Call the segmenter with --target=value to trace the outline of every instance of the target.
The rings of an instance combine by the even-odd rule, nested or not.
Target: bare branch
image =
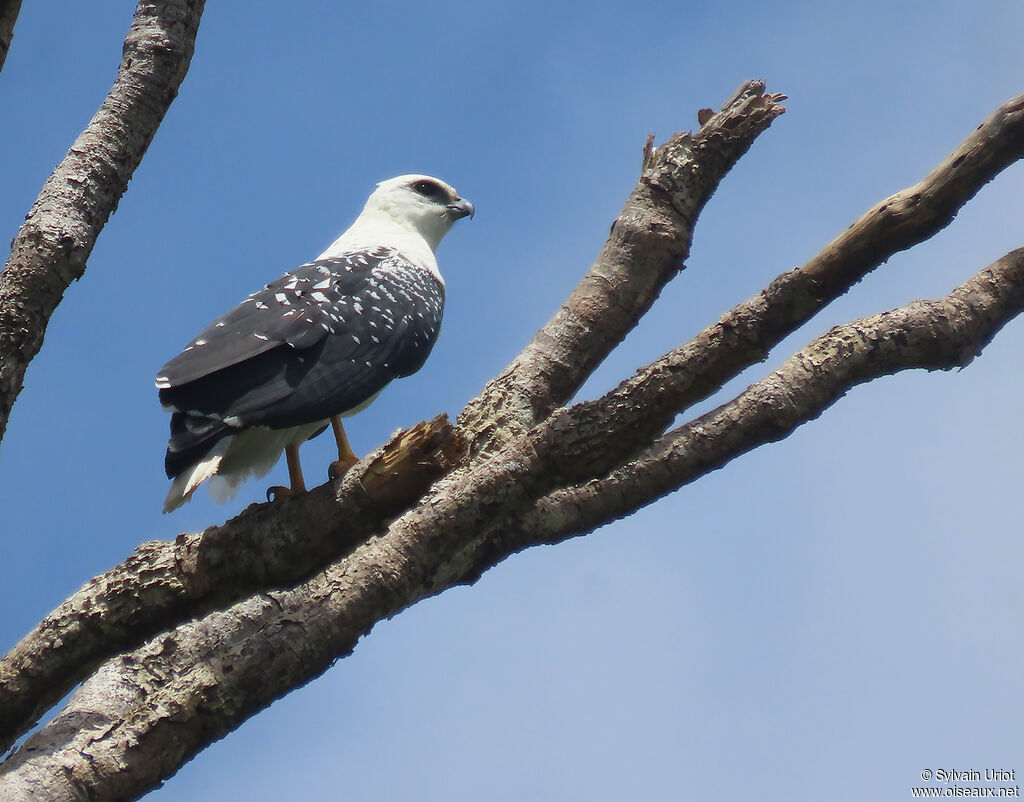
[[[293,591],[263,594],[161,636],[142,648],[109,661],[82,685],[56,719],[26,741],[20,750],[0,766],[0,799],[45,799],[49,802],[77,802],[86,787],[91,801],[133,799],[157,786],[202,747],[222,736],[284,692],[315,677],[356,644],[346,619],[358,615],[358,593],[348,594],[350,576],[341,569],[319,576]],[[373,577],[364,574],[369,589]]]
[[[521,470],[514,475],[526,494],[596,477],[643,449],[687,407],[711,394],[740,370],[765,357],[767,350],[895,251],[909,246],[946,226],[957,210],[994,174],[1024,154],[1024,94],[1002,106],[922,182],[879,203],[803,267],[783,274],[758,296],[738,306],[695,338],[645,367],[601,398],[558,411],[507,449],[504,458],[515,460]],[[530,468],[538,462],[550,463],[542,481]]]
[[[771,348],[891,256],[934,235],[952,220],[959,209],[999,172],[1024,156],[1024,98],[1023,94],[1002,105],[922,181],[876,204],[807,264],[779,276],[763,292],[733,309],[683,347],[682,369],[692,374],[680,409],[706,398],[744,369],[766,357]],[[668,193],[645,193],[663,180],[646,172],[613,229],[600,258],[560,311],[534,338],[521,355],[468,404],[459,419],[474,452],[496,448],[545,417],[557,405],[564,402],[647,309],[680,266],[671,254],[687,253],[693,224],[703,202],[674,218],[663,206]],[[696,135],[677,135],[669,144],[679,146],[670,180],[685,187],[686,166],[707,168],[697,156],[680,155],[702,138],[745,118],[729,115],[758,98],[763,85],[749,81],[720,113],[709,118]],[[668,260],[647,260],[645,255],[651,250]],[[773,104],[783,96],[769,96],[776,117],[780,107]],[[666,233],[676,252],[656,235]],[[701,196],[691,188],[690,200]]]
[[[123,194],[188,70],[204,0],[141,0],[125,41],[123,57],[113,86],[97,113],[45,184],[13,243],[10,257],[0,276],[0,439],[4,436],[11,408],[22,387],[25,369],[41,347],[48,320],[71,282],[81,277],[98,235]]]
[[[521,354],[464,409],[458,419],[472,454],[496,450],[544,418],[557,406],[567,402],[589,375],[636,324],[667,284],[681,269],[689,253],[693,229],[700,212],[725,175],[773,120],[786,110],[779,103],[785,96],[764,93],[764,82],[749,81],[694,134],[678,133],[656,150],[645,149],[643,176],[625,203],[597,260],[553,318],[537,333]]]
[[[450,468],[449,457],[457,449],[453,428],[443,415],[395,436],[388,444],[356,464],[334,488],[328,483],[284,503],[252,505],[229,522],[194,534],[181,534],[174,542],[144,542],[124,563],[93,579],[53,611],[0,660],[0,754],[7,750],[18,736],[29,729],[41,715],[90,673],[96,663],[140,644],[173,625],[268,588],[290,586],[333,561],[386,525],[388,520],[415,502],[436,478]]]
[[[1024,310],[1024,248],[1007,254],[938,301],[919,301],[886,313],[833,328],[789,359],[776,371],[724,405],[667,434],[636,459],[600,479],[558,491],[537,502],[534,507],[481,542],[477,569],[469,574],[469,581],[508,555],[533,545],[560,542],[625,516],[721,467],[756,447],[785,438],[799,426],[814,419],[856,385],[906,369],[946,370],[966,366],[1004,325]]]
[[[20,11],[21,0],[0,0],[0,71],[3,67],[12,41],[14,28]]]
[[[677,371],[682,384],[674,384],[679,412],[708,397],[748,367],[766,358],[771,349],[892,255],[928,239],[951,222],[961,207],[1002,170],[1024,157],[1024,94],[1003,104],[921,181],[877,203],[805,265],[780,275],[762,292],[737,306],[650,369]]]

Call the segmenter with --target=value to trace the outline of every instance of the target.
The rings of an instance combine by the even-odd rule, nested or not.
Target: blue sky
[[[697,108],[719,105],[747,77],[790,95],[787,111],[730,174],[701,217],[688,267],[581,395],[599,394],[814,253],[874,202],[919,179],[1001,102],[1024,90],[1023,6],[1016,2],[719,3],[408,3],[209,4],[189,77],[78,283],[69,289],[27,378],[0,452],[0,505],[4,511],[0,648],[7,648],[79,585],[122,560],[140,542],[204,528],[260,498],[266,483],[252,483],[225,508],[203,495],[172,516],[160,516],[167,421],[152,385],[154,374],[207,322],[285,270],[317,254],[350,222],[375,182],[407,171],[438,174],[478,206],[476,220],[459,224],[438,252],[448,284],[445,330],[425,370],[390,389],[348,427],[356,452],[370,450],[396,428],[463,406],[553,312],[594,258],[637,175],[644,136],[694,127]],[[925,768],[1024,770],[1020,690],[1023,546],[1019,510],[1021,323],[1013,323],[965,372],[895,376],[854,390],[819,420],[625,520],[580,540],[515,556],[470,587],[448,592],[378,626],[349,657],[194,759],[151,800],[418,799],[904,799]],[[0,152],[7,154],[0,200],[0,238],[9,241],[46,177],[109,90],[134,3],[26,3],[0,83]],[[891,261],[726,390],[734,394],[830,325],[925,297],[936,297],[1024,241],[1020,224],[1024,171],[1018,165],[997,178],[936,239]],[[332,458],[325,438],[303,448],[308,479]]]

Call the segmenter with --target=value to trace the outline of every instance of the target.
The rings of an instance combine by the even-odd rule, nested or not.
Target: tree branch
[[[13,38],[14,27],[20,11],[21,0],[0,0],[0,71],[3,67]]]
[[[52,612],[0,660],[0,755],[38,718],[91,672],[97,662],[139,645],[162,630],[270,587],[289,587],[347,552],[412,504],[451,466],[450,460],[458,447],[453,428],[443,415],[395,436],[389,443],[355,465],[338,484],[328,483],[282,504],[254,504],[223,525],[192,534],[184,533],[171,542],[154,541],[142,544],[124,563],[90,581]]]
[[[626,516],[764,444],[783,439],[801,425],[816,418],[854,386],[905,369],[947,370],[966,366],[1008,321],[1024,311],[1024,249],[1017,249],[986,268],[939,301],[917,301],[899,309],[833,328],[786,361],[779,369],[722,406],[664,435],[641,455],[602,478],[554,492],[480,540],[475,569],[467,574],[468,583],[507,556],[534,545],[559,543]]]
[[[694,178],[685,169],[709,169],[699,158],[682,158],[666,178],[654,164],[645,173],[615,225],[599,259],[557,315],[538,333],[527,347],[458,417],[473,453],[498,448],[546,416],[556,406],[565,402],[651,305],[666,282],[677,273],[688,250],[695,217],[723,174],[709,168],[715,180],[705,195],[685,182]],[[950,223],[961,207],[1004,168],[1024,157],[1024,94],[1002,105],[920,182],[876,204],[804,266],[780,275],[764,291],[733,309],[686,344],[685,369],[692,374],[684,408],[713,394],[726,382],[765,357],[774,346],[894,254],[926,240]],[[696,135],[676,134],[667,147],[700,152],[700,139],[737,124],[730,111],[756,100],[764,84],[749,81]],[[783,108],[774,104],[784,96],[774,94],[761,112],[772,116],[758,121],[766,127]],[[653,247],[660,258],[647,260],[646,249]],[[624,312],[635,315],[631,321],[617,317]],[[736,157],[749,149],[748,140]]]
[[[683,269],[699,213],[729,170],[786,107],[779,105],[785,95],[764,93],[764,82],[751,80],[742,85],[732,98],[695,133],[677,133],[653,153],[648,142],[641,179],[628,198],[598,258],[556,314],[534,337],[522,352],[465,407],[458,419],[471,454],[495,451],[549,415],[553,409],[567,402],[592,372],[637,323],[667,283]]]
[[[91,121],[45,184],[14,240],[9,258],[0,276],[0,441],[5,433],[10,411],[21,389],[26,368],[41,347],[48,320],[71,282],[81,277],[97,237],[122,196],[188,70],[204,0],[141,0],[126,38],[123,57],[113,87]]]
[[[891,256],[933,236],[952,221],[959,209],[1002,170],[1024,157],[1024,95],[1019,95],[1001,106],[973,132],[923,180],[877,203],[803,266],[779,275],[764,291],[737,306],[678,349],[650,367],[653,373],[669,370],[679,375],[672,383],[679,412],[708,397],[748,367],[765,359],[772,348]]]
[[[675,417],[695,402],[707,397],[745,368],[764,358],[772,347],[894,253],[930,237],[947,225],[962,205],[1001,170],[1024,155],[1024,98],[1023,94],[1002,105],[922,181],[876,204],[806,265],[777,277],[761,294],[739,305],[690,341],[646,367],[601,399],[561,410],[504,450],[503,460],[516,466],[494,486],[492,516],[534,494],[540,495],[562,485],[601,475],[649,444]],[[548,465],[542,475],[531,466]]]

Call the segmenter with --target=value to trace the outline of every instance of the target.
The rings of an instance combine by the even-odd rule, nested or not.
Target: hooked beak
[[[447,205],[446,208],[454,220],[457,220],[468,216],[472,219],[475,213],[475,207],[470,201],[463,199],[460,199]]]

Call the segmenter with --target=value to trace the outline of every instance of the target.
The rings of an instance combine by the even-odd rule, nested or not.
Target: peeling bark
[[[71,282],[82,276],[96,239],[121,198],[188,70],[204,0],[141,0],[124,44],[124,54],[113,86],[94,117],[45,184],[13,242],[10,256],[0,275],[0,441],[5,433],[11,409],[21,389],[26,368],[41,347],[48,320]]]

